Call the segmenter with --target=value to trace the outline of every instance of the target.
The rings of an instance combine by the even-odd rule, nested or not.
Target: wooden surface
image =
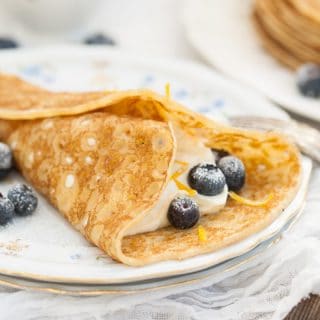
[[[299,303],[290,313],[285,319],[286,320],[320,320],[320,296],[311,295],[311,297],[310,298]]]

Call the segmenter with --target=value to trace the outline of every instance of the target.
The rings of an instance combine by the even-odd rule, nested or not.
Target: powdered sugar
[[[225,178],[221,170],[212,164],[199,164],[191,169],[189,176],[188,181],[191,187],[196,190],[201,194],[211,196],[217,195],[223,192],[224,187],[226,183]]]

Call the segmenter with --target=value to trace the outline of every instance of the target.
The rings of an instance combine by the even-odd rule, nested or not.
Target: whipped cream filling
[[[143,219],[130,227],[127,231],[125,235],[131,235],[153,231],[170,225],[167,216],[168,209],[172,200],[179,195],[186,195],[192,197],[199,206],[200,215],[216,213],[224,207],[226,203],[228,195],[228,189],[226,184],[222,193],[214,196],[207,196],[197,193],[193,196],[189,195],[187,191],[181,190],[173,179],[169,179],[167,184],[156,204]],[[174,165],[170,176],[176,172],[182,169],[181,166],[184,166],[184,170],[182,174],[177,177],[177,180],[184,185],[188,187],[188,174],[191,168],[201,163],[207,163],[216,164],[216,157],[209,147],[208,149],[202,141],[196,139],[188,135],[180,129],[174,127],[174,131],[177,142],[177,148]]]

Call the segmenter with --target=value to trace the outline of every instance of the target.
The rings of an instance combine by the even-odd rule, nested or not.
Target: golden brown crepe
[[[274,220],[293,198],[299,185],[301,168],[298,150],[284,137],[274,133],[263,133],[236,129],[217,123],[187,109],[167,98],[146,90],[137,90],[120,92],[76,93],[52,93],[28,84],[12,76],[0,75],[0,138],[11,145],[18,168],[27,180],[40,192],[89,240],[113,258],[126,264],[136,266],[171,259],[182,259],[216,250],[236,242],[264,228]],[[247,181],[240,195],[255,200],[261,200],[273,194],[273,198],[262,206],[251,206],[229,199],[225,208],[217,214],[202,216],[199,223],[206,232],[207,241],[200,241],[197,226],[187,230],[178,230],[172,227],[161,228],[155,231],[125,236],[131,226],[139,224],[155,205],[170,178],[178,142],[173,129],[175,125],[197,139],[204,139],[207,146],[227,150],[242,159],[246,167]]]

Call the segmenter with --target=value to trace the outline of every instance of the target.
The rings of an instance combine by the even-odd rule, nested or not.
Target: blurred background
[[[187,0],[161,0],[157,1],[139,0],[134,1],[122,0],[113,1],[107,0],[54,0],[1,0],[0,5],[0,37],[15,41],[19,46],[28,47],[65,43],[81,43],[98,34],[106,37],[106,44],[113,44],[120,48],[134,52],[142,52],[149,55],[194,58],[198,56],[188,43],[184,35],[181,15]]]
[[[1,0],[0,5],[0,49],[21,47],[28,48],[67,44],[103,45],[120,49],[125,53],[134,53],[149,57],[188,59],[209,64],[226,75],[249,86],[290,112],[320,122],[319,95],[320,97],[320,55],[319,50],[320,40],[320,0],[247,0],[243,1],[231,0],[222,1],[214,0],[137,0],[133,1],[125,0]],[[318,127],[318,123],[311,123]]]

